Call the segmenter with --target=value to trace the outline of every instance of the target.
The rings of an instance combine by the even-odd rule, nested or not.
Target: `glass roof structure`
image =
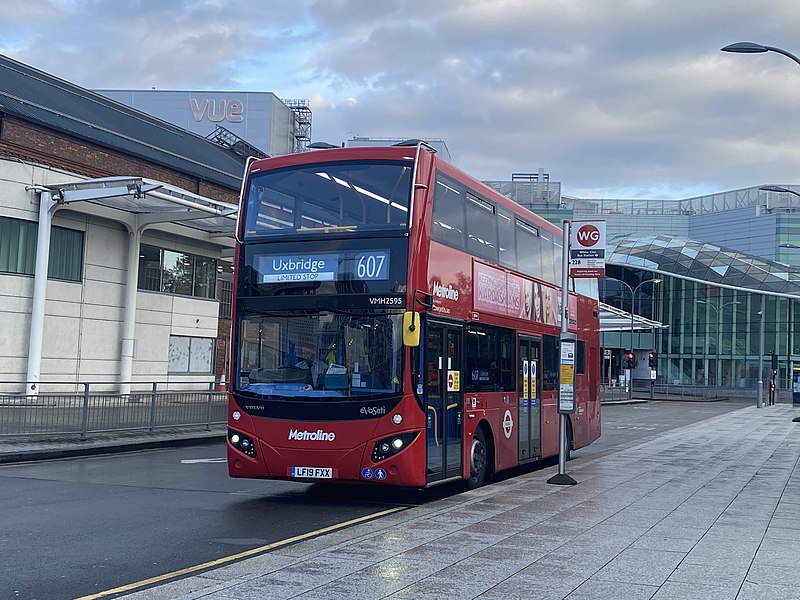
[[[632,234],[610,238],[607,242],[606,260],[610,264],[667,275],[718,287],[790,298],[800,298],[800,270],[785,264],[766,260],[733,250],[706,243],[653,233],[647,234]]]
[[[652,320],[636,314],[631,315],[631,313],[605,303],[599,302],[600,314],[600,332],[610,332],[615,331],[628,332],[636,330],[642,330],[649,331],[653,329],[659,329],[668,327],[659,321]]]

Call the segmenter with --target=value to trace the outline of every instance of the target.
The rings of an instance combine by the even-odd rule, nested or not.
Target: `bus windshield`
[[[331,312],[321,312],[308,315],[246,316],[240,320],[237,389],[260,396],[308,397],[312,398],[329,397],[334,398],[396,394],[401,391],[402,353],[402,314],[343,314]]]
[[[244,240],[297,231],[302,233],[399,229],[404,230],[408,225],[409,202],[411,191],[412,165],[400,162],[371,161],[330,163],[282,169],[253,174],[249,180],[245,209]]]

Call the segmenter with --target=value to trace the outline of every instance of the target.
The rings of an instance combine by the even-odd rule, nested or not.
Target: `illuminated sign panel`
[[[260,275],[259,283],[312,282],[358,280],[363,281],[384,281],[389,279],[389,253],[386,249],[362,252],[344,253],[319,253],[276,255],[262,255],[257,257],[257,269]]]

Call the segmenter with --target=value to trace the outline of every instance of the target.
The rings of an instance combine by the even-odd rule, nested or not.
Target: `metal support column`
[[[765,295],[761,295],[761,309],[758,313],[759,317],[759,354],[758,358],[757,391],[757,407],[761,409],[764,405],[763,384],[763,359],[765,343]]]
[[[119,391],[121,395],[130,395],[135,341],[135,320],[137,300],[139,256],[142,232],[142,228],[136,223],[129,231],[129,237],[125,294],[125,298],[123,306],[123,321],[121,337],[121,345]]]
[[[50,192],[41,190],[39,201],[39,221],[38,225],[35,267],[28,355],[28,363],[26,379],[26,395],[38,396],[41,367],[47,285],[47,279],[49,263],[50,238],[52,218],[56,205]]]

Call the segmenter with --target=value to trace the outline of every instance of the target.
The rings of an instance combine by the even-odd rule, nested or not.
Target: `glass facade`
[[[800,303],[788,299],[719,288],[662,275],[662,280],[655,297],[656,318],[669,326],[656,332],[654,349],[659,354],[659,377],[666,383],[713,385],[724,387],[755,388],[758,380],[758,356],[760,341],[760,316],[762,297],[764,301],[764,357],[762,361],[762,381],[768,380],[770,365],[769,355],[775,352],[779,358],[778,381],[789,381],[788,359],[797,363],[800,359],[797,336],[792,335],[791,328],[800,316]],[[789,343],[793,345],[792,352],[788,353]]]
[[[603,334],[603,345],[607,348],[632,348],[638,352],[655,351],[658,356],[658,382],[664,384],[697,385],[749,389],[757,388],[758,381],[771,381],[771,354],[777,355],[776,383],[779,390],[788,388],[792,366],[800,365],[800,335],[795,333],[800,315],[800,269],[775,261],[766,260],[709,244],[662,235],[644,234],[609,239],[607,277],[601,284],[601,301],[636,315],[660,322],[666,327],[644,334],[612,334]],[[763,314],[763,356],[759,362],[759,353],[762,342],[761,324]],[[654,278],[660,279],[659,284],[645,285],[641,283]],[[636,290],[635,305],[631,305],[631,289]]]
[[[513,182],[489,182],[493,187],[559,226],[566,220],[596,218],[605,220],[608,237],[607,280],[599,280],[602,301],[627,312],[664,323],[664,329],[602,332],[602,347],[613,350],[615,370],[604,362],[604,377],[617,378],[624,349],[635,348],[638,356],[651,350],[658,352],[658,382],[754,389],[760,378],[766,385],[771,378],[771,353],[777,354],[778,372],[776,380],[778,389],[788,389],[791,370],[800,365],[800,193],[770,193],[757,186],[680,200],[636,199],[583,199],[560,196],[552,199],[533,197]],[[762,297],[764,302],[762,374],[758,375]],[[619,278],[636,291],[632,310],[631,289],[610,279]],[[660,284],[638,286],[643,280],[660,277]]]

